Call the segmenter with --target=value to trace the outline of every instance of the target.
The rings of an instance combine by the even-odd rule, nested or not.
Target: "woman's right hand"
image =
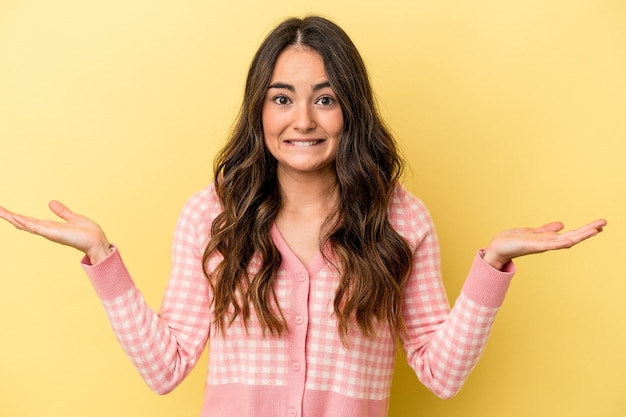
[[[49,207],[55,214],[65,221],[63,222],[48,220],[42,220],[14,213],[0,207],[0,216],[17,228],[43,237],[54,242],[76,248],[86,254],[92,264],[98,263],[108,256],[112,249],[103,231],[97,223],[84,216],[74,213],[58,201],[51,201]]]

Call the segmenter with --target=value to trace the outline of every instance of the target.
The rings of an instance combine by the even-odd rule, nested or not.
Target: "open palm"
[[[92,263],[96,263],[106,257],[110,251],[110,246],[103,231],[97,223],[84,216],[74,213],[59,201],[51,201],[49,205],[51,211],[65,221],[42,220],[14,213],[0,207],[0,216],[17,228],[43,237],[54,242],[76,248],[86,254]]]
[[[488,246],[484,253],[484,259],[495,268],[499,269],[513,258],[531,254],[554,250],[569,248],[599,233],[607,223],[604,219],[600,219],[576,229],[562,232],[564,225],[560,222],[553,222],[537,228],[519,228],[506,230],[497,234]]]

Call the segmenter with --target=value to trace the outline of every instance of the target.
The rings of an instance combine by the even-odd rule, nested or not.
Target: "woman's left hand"
[[[487,247],[483,254],[483,259],[493,267],[500,270],[512,259],[521,256],[553,250],[569,248],[601,232],[607,223],[605,219],[600,219],[579,228],[563,232],[564,225],[560,222],[553,222],[537,228],[521,228],[506,230],[496,235]]]

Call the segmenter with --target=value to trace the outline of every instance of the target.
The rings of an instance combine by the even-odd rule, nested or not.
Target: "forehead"
[[[272,81],[295,81],[299,80],[305,82],[308,80],[313,81],[317,81],[327,78],[322,56],[314,49],[296,45],[286,48],[278,57],[275,64],[272,75]]]

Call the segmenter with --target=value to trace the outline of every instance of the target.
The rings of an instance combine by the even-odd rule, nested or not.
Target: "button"
[[[292,417],[296,417],[297,415],[297,410],[293,407],[289,409],[289,416]]]
[[[296,372],[298,372],[301,368],[301,366],[299,362],[295,361],[292,364],[292,369]]]
[[[303,317],[301,315],[297,315],[295,318],[295,322],[297,325],[301,325],[304,321]]]

